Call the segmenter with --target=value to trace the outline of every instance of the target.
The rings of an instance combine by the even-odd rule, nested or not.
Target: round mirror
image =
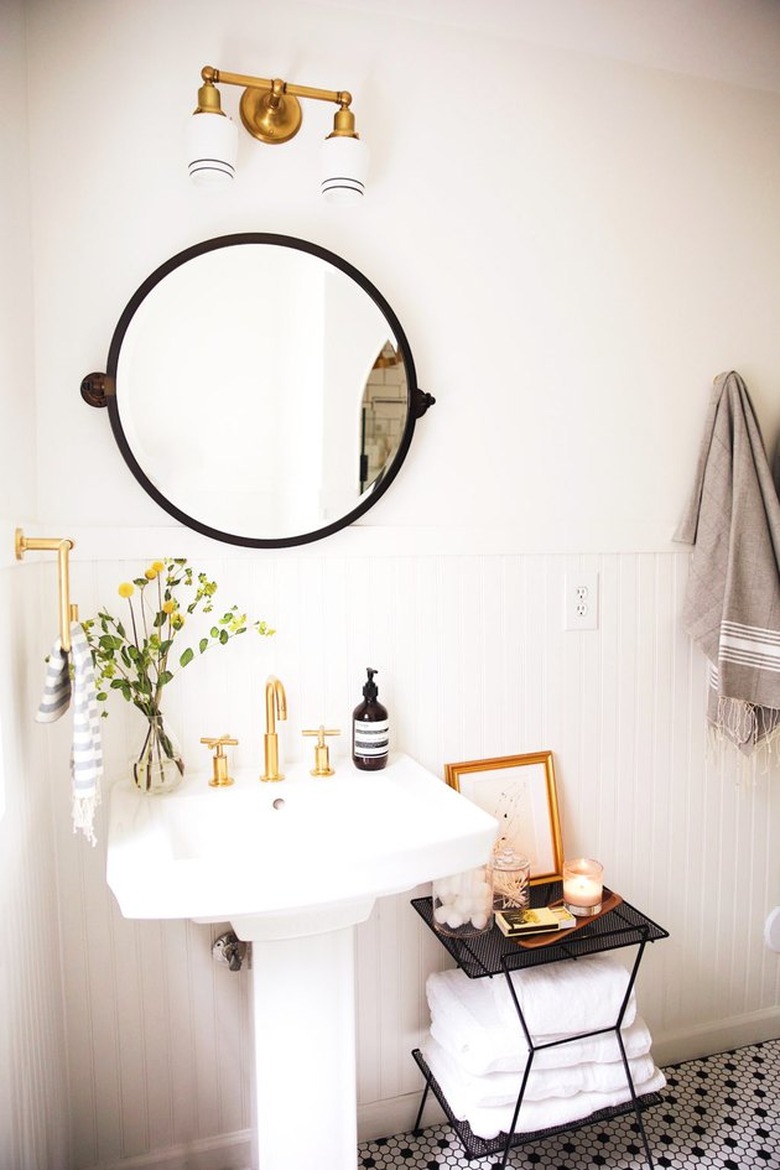
[[[280,547],[319,539],[353,522],[377,501],[397,474],[409,448],[416,421],[435,400],[418,389],[411,352],[397,318],[377,289],[349,263],[314,244],[284,236],[249,233],[212,239],[178,254],[150,275],[133,296],[119,320],[109,350],[107,375],[90,375],[82,384],[82,396],[93,405],[107,405],[113,432],[127,465],[147,492],[178,521],[219,540],[250,546]]]

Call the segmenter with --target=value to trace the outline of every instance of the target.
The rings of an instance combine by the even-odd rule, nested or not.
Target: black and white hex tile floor
[[[668,1084],[662,1092],[662,1102],[642,1114],[656,1168],[687,1170],[704,1167],[710,1170],[780,1170],[780,1039],[664,1068]],[[600,1167],[610,1170],[640,1170],[647,1165],[638,1132],[629,1114],[602,1124],[596,1124],[512,1150],[507,1166],[513,1170],[589,1170]],[[500,1164],[500,1155],[467,1161],[457,1137],[447,1124],[360,1144],[358,1154],[358,1170],[491,1170]]]

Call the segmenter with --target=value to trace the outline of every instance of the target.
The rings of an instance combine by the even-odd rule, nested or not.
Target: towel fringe
[[[73,833],[82,832],[90,844],[95,848],[97,841],[94,830],[94,818],[96,810],[102,801],[99,791],[89,796],[74,796],[72,802],[72,815]]]
[[[754,717],[754,734],[747,740],[733,735],[732,729],[728,724],[711,722],[708,727],[707,742],[707,757],[724,775],[731,769],[735,769],[735,785],[740,788],[756,787],[761,777],[766,776],[772,767],[780,762],[780,711],[760,707],[753,709],[760,714]],[[774,718],[770,720],[765,717],[770,710]],[[720,702],[737,702],[733,700],[720,700]],[[747,742],[751,746],[745,750]]]

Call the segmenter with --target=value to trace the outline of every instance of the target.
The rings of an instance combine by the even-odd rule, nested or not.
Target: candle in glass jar
[[[599,862],[589,858],[581,858],[563,863],[563,898],[566,908],[576,916],[582,917],[594,915],[600,912],[604,887],[602,883],[603,867]]]

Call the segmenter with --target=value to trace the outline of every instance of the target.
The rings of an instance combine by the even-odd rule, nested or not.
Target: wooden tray
[[[575,933],[580,929],[594,922],[616,908],[622,901],[622,897],[605,887],[603,891],[602,908],[599,913],[591,916],[579,918],[574,926],[537,935],[527,936],[521,939],[513,940],[526,949],[536,948],[554,943],[560,943]],[[550,905],[558,906],[563,904],[563,899],[559,899]]]

